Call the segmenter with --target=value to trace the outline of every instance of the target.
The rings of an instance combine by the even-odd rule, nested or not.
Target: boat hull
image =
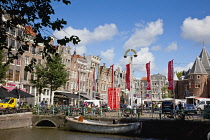
[[[133,123],[119,124],[113,124],[94,122],[87,122],[89,121],[80,122],[76,120],[72,119],[74,118],[68,118],[67,116],[66,121],[67,119],[67,125],[69,130],[85,132],[96,133],[116,134],[127,134],[136,133],[134,134],[140,133],[141,129],[141,124],[138,122]]]

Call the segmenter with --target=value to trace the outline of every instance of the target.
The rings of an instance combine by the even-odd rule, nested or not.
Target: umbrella
[[[13,93],[8,92],[2,88],[0,88],[0,98],[12,97],[17,98],[17,95],[11,94]]]
[[[16,88],[11,91],[9,92],[11,93],[18,97],[20,96],[20,98],[33,97],[34,97],[34,96],[24,91],[17,88]]]

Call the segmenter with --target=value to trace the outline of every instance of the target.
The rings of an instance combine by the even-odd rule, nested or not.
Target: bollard
[[[38,109],[37,112],[39,116],[40,114],[39,115],[40,112],[39,107],[38,105]]]
[[[102,108],[100,108],[100,115],[102,118]]]
[[[84,117],[86,114],[86,112],[85,107],[82,108],[83,112]]]
[[[52,112],[54,116],[55,109],[54,111],[54,107],[53,105],[53,109]]]
[[[121,116],[120,109],[118,111],[118,117],[120,117]]]
[[[161,110],[159,110],[159,117],[161,121]]]
[[[140,112],[138,112],[138,120],[140,117]]]
[[[67,110],[68,108],[68,116],[70,116],[70,107],[68,106]]]

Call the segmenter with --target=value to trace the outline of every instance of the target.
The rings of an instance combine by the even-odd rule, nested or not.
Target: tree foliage
[[[6,78],[6,73],[8,70],[8,66],[4,65],[3,62],[4,55],[3,50],[0,50],[0,83],[1,83],[4,81],[2,80]]]
[[[25,36],[23,35],[19,36],[17,35],[15,39],[21,43],[21,45],[15,54],[12,50],[13,46],[9,46],[6,41],[8,36],[7,32],[7,28],[13,30],[18,27],[31,26],[36,34],[36,36],[33,41],[33,47],[37,47],[38,43],[42,43],[44,44],[44,48],[42,54],[43,58],[51,59],[51,54],[57,53],[53,46],[48,43],[53,39],[49,36],[45,36],[41,34],[43,30],[48,29],[56,30],[60,30],[68,23],[63,19],[56,19],[55,21],[51,21],[51,16],[56,13],[55,12],[52,6],[52,1],[62,2],[66,5],[68,5],[72,3],[68,0],[13,0],[1,0],[0,3],[1,7],[0,8],[0,17],[7,18],[7,20],[1,20],[0,18],[0,50],[5,50],[9,53],[7,53],[8,58],[6,63],[3,65],[9,65],[13,60],[19,58],[17,57],[21,55],[29,48],[28,43],[24,40]],[[63,39],[57,40],[57,43],[61,45],[66,45],[66,43],[71,42],[75,45],[76,44],[81,41],[80,40],[77,36],[71,36],[70,38],[66,37]],[[32,65],[33,66],[35,64],[29,64],[26,68],[26,70],[31,72],[33,69]]]
[[[53,55],[51,60],[48,60],[46,64],[44,65],[38,66],[37,64],[36,69],[36,70],[35,74],[37,75],[37,79],[35,80],[31,80],[31,83],[35,85],[39,90],[39,93],[41,93],[42,89],[47,87],[51,89],[51,91],[55,91],[56,90],[60,87],[65,85],[68,80],[68,73],[65,69],[65,65],[62,63],[62,59],[59,54],[55,54],[57,55]]]
[[[185,75],[185,71],[179,71],[181,72],[176,72],[176,74],[179,80],[181,77],[181,76]]]

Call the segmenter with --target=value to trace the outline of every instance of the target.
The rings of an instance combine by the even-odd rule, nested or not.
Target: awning
[[[17,97],[17,96],[11,93],[6,91],[5,89],[1,88],[0,89],[0,98],[3,99],[1,98],[14,97],[12,98],[16,97]]]
[[[84,94],[80,94],[80,98],[81,97],[86,100],[90,100],[92,98],[89,96]]]
[[[34,96],[20,89],[16,88],[11,91],[9,92],[15,95],[17,97],[21,96],[19,97],[21,98],[34,97]]]
[[[54,97],[63,98],[69,98],[72,99],[70,98],[78,99],[78,95],[69,93],[61,92],[55,92],[54,95]]]

